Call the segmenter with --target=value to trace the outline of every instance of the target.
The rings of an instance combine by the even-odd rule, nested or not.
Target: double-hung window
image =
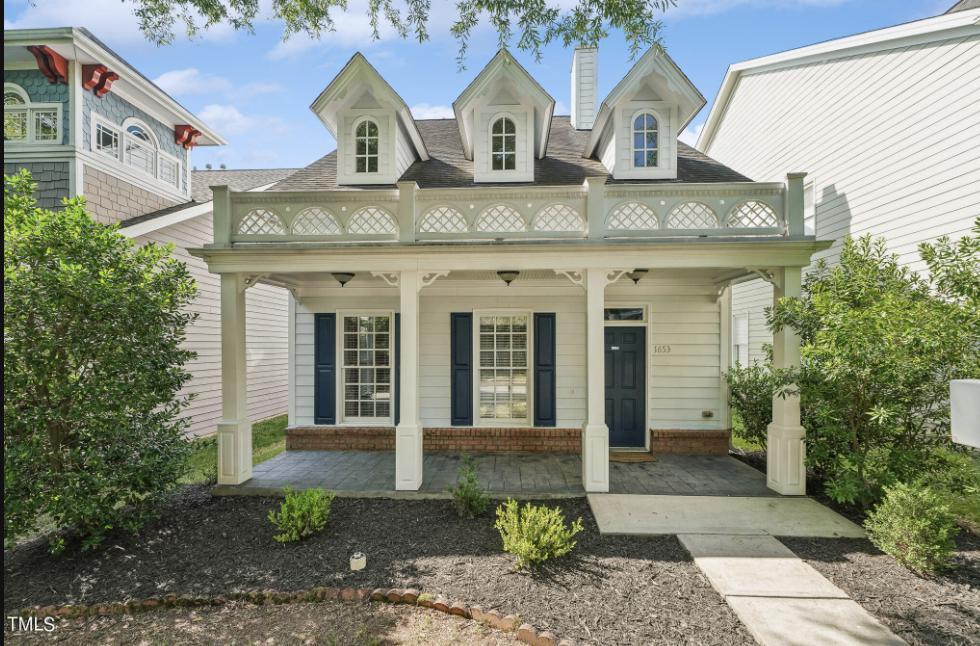
[[[491,154],[492,170],[516,170],[516,127],[513,121],[505,116],[496,120],[493,124],[491,138]]]
[[[391,314],[342,314],[341,336],[343,369],[342,374],[342,387],[344,422],[386,423],[391,419],[393,400],[392,321]]]
[[[379,131],[378,126],[373,120],[365,119],[357,125],[355,133],[355,172],[360,173],[377,173],[379,168]]]
[[[490,314],[477,314],[477,327],[479,339],[478,352],[478,418],[483,423],[506,422],[529,423],[529,331],[530,313],[508,313]]]
[[[633,124],[633,165],[637,168],[649,168],[658,166],[658,123],[656,117],[650,113],[642,113],[635,118]]]
[[[59,143],[61,139],[60,127],[61,117],[61,106],[57,103],[33,103],[24,89],[15,84],[5,82],[4,111],[4,141],[26,143]]]

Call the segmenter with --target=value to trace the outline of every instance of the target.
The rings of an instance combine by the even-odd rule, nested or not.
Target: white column
[[[805,431],[801,424],[799,395],[789,394],[784,397],[773,396],[773,420],[767,429],[767,486],[782,495],[805,495]],[[787,327],[773,335],[773,367],[782,369],[799,367],[800,363],[800,340],[795,331]],[[801,267],[786,267],[775,272],[774,305],[782,296],[791,297],[799,296],[801,292]]]
[[[252,436],[247,407],[246,354],[246,312],[245,308],[244,277],[239,274],[221,274],[221,345],[222,367],[222,417],[218,425],[218,484],[241,484],[252,477]]]
[[[732,427],[731,420],[731,409],[729,403],[729,390],[726,376],[731,367],[732,347],[731,333],[732,321],[731,299],[732,293],[732,285],[727,285],[722,288],[721,294],[718,300],[720,320],[720,351],[719,360],[720,366],[719,399],[719,407],[720,411],[719,420],[722,430],[730,431]]]
[[[419,347],[419,304],[420,276],[417,270],[401,271],[399,280],[400,292],[400,312],[401,328],[399,341],[400,373],[400,422],[396,428],[395,457],[396,461],[395,490],[418,490],[422,485],[423,433],[419,417],[418,393]]]
[[[587,383],[587,418],[582,435],[582,481],[586,492],[607,492],[609,488],[609,431],[605,421],[604,344],[604,292],[607,282],[608,270],[592,268],[584,271],[583,282],[586,289]]]

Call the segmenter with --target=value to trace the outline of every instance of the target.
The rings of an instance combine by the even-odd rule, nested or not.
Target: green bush
[[[458,472],[458,477],[456,485],[448,489],[452,496],[455,508],[460,518],[474,518],[483,514],[489,505],[489,498],[480,488],[476,473],[476,469],[471,457],[467,456],[463,460]]]
[[[277,542],[292,542],[301,540],[323,530],[329,517],[331,504],[336,495],[331,492],[327,492],[319,488],[308,489],[297,492],[287,488],[282,502],[278,511],[270,510],[268,516],[271,523],[277,527],[281,532],[273,537]]]
[[[573,538],[583,530],[581,517],[568,526],[559,507],[536,506],[529,502],[522,509],[515,500],[510,499],[496,509],[497,518],[495,525],[501,535],[504,551],[517,557],[516,567],[520,568],[539,565],[550,559],[561,557],[572,551],[576,544]]]
[[[195,355],[182,347],[186,327],[195,317],[186,310],[197,289],[184,264],[170,257],[170,247],[150,244],[141,247],[118,233],[117,228],[96,223],[86,212],[83,198],[69,200],[56,212],[39,208],[33,196],[34,185],[27,172],[4,178],[4,522],[5,544],[40,530],[39,524],[77,533],[86,548],[96,545],[113,528],[136,529],[176,485],[185,468],[189,444],[182,435],[187,422],[179,417],[188,400],[177,395],[190,377],[184,366]],[[66,544],[62,536],[51,540],[55,552]]]
[[[932,573],[946,568],[955,546],[954,539],[958,531],[954,516],[951,512],[947,498],[928,486],[920,483],[910,484],[899,483],[886,488],[885,498],[870,514],[865,524],[875,545],[907,567],[919,573]]]
[[[772,419],[772,400],[777,388],[776,380],[771,369],[771,364],[754,362],[748,366],[735,365],[725,375],[729,390],[728,400],[734,414],[741,423],[733,425],[733,433],[741,439],[765,448],[767,441],[767,428]]]

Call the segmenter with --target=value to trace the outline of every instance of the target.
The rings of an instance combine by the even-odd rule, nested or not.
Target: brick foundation
[[[727,455],[730,441],[730,430],[677,430],[651,429],[650,434],[650,445],[652,454],[689,454],[712,455]]]
[[[423,451],[430,452],[531,452],[581,453],[581,429],[531,428],[494,428],[446,427],[442,428],[425,428],[423,434]],[[394,450],[395,431],[394,427],[355,427],[315,426],[311,427],[291,427],[286,430],[287,450]]]

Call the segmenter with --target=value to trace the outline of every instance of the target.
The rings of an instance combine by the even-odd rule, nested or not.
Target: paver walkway
[[[897,646],[905,643],[864,609],[773,537],[765,536],[683,534],[678,537],[712,585],[724,598],[756,640],[764,646],[809,646],[815,644],[867,646]]]

